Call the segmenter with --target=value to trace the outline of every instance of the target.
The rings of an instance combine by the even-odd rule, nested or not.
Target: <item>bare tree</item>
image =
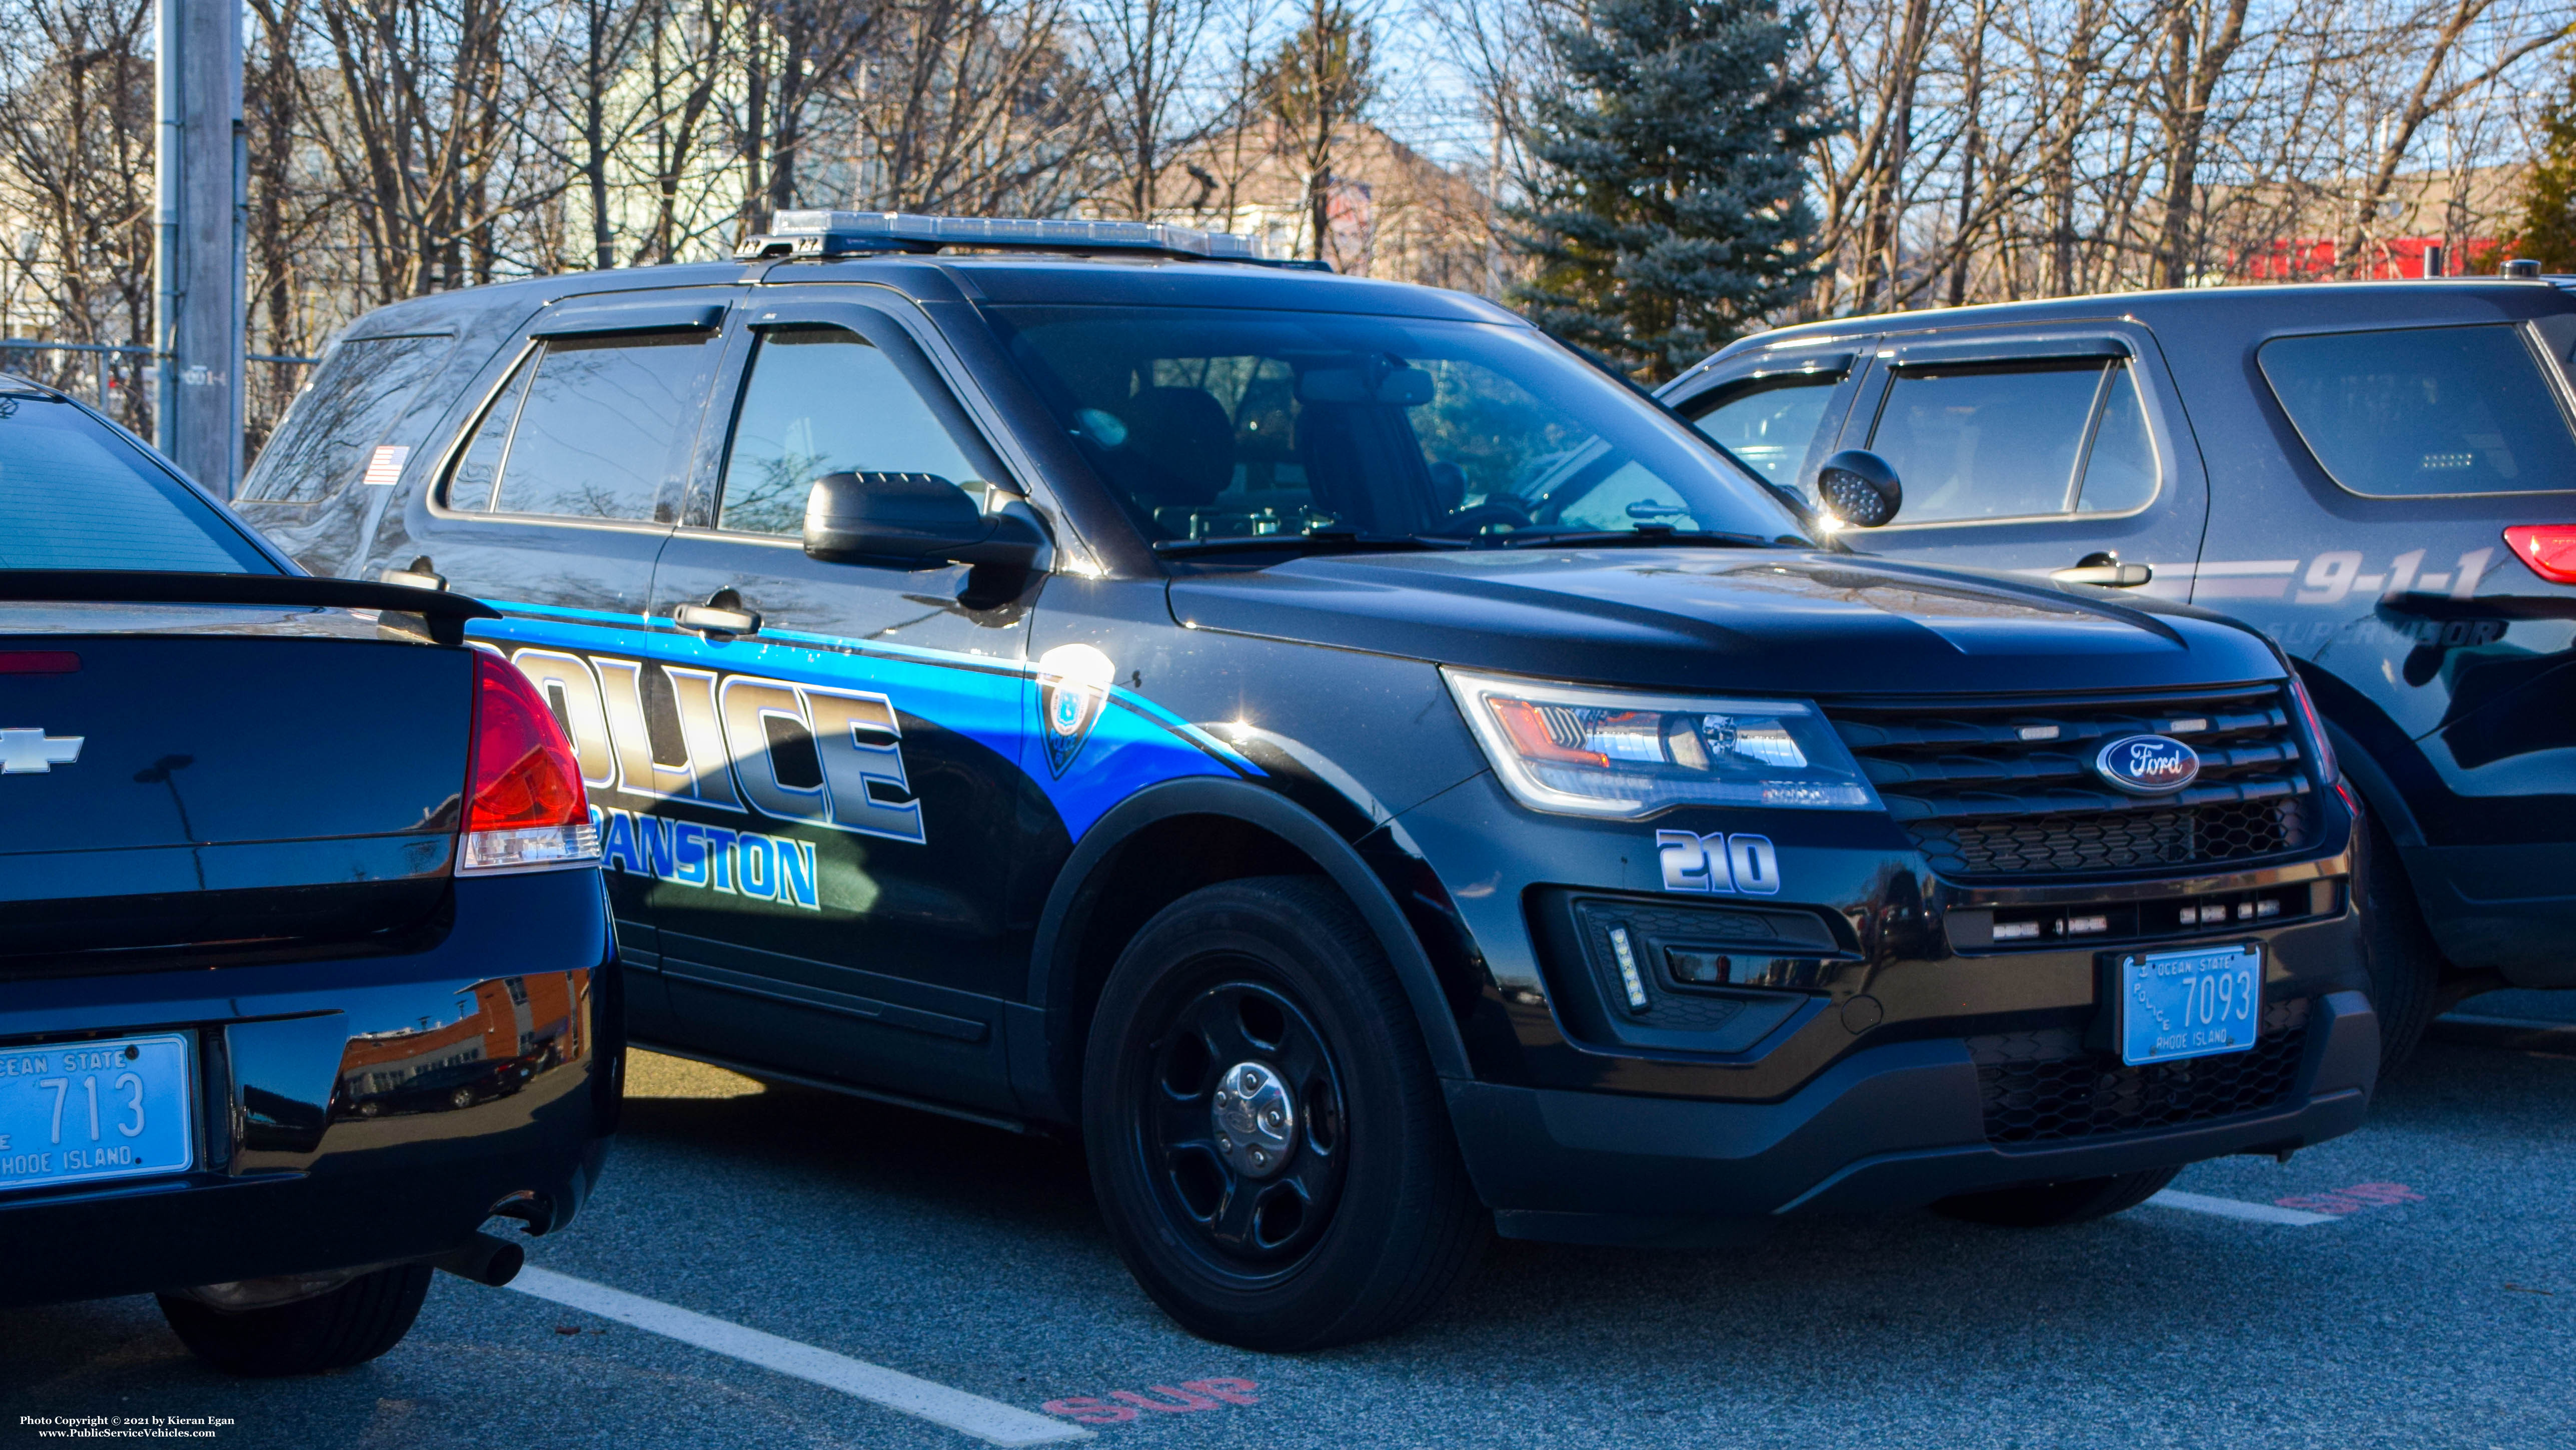
[[[860,146],[851,192],[865,204],[897,210],[1051,214],[1084,192],[1082,168],[1090,153],[1092,107],[1082,92],[1082,77],[1065,44],[1067,21],[1059,0],[1027,0],[1012,9],[994,0],[890,0],[877,19],[877,40],[853,77],[847,98]]]
[[[1222,88],[1211,89],[1199,68],[1215,13],[1214,0],[1095,0],[1077,16],[1089,63],[1091,91],[1099,108],[1100,161],[1111,197],[1126,215],[1143,221],[1161,210],[1160,184],[1178,156],[1196,147],[1219,126],[1239,122],[1239,110]]]
[[[0,194],[32,233],[19,263],[21,278],[34,284],[60,330],[85,343],[148,343],[152,337],[152,61],[145,46],[153,13],[150,0],[45,0],[14,13],[0,56]],[[150,428],[148,389],[124,386],[113,401],[120,420],[141,430]],[[58,359],[55,375],[67,383],[77,365]],[[140,374],[129,370],[120,381],[130,383]]]
[[[1265,76],[1268,108],[1282,128],[1305,173],[1310,257],[1329,260],[1333,164],[1337,145],[1345,129],[1359,120],[1376,96],[1379,84],[1374,57],[1374,17],[1340,0],[1308,0],[1297,30],[1280,45]]]

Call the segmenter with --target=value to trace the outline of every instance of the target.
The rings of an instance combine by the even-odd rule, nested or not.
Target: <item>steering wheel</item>
[[[1501,524],[1516,528],[1527,527],[1534,522],[1532,515],[1518,502],[1490,499],[1453,511],[1444,518],[1439,532],[1445,534],[1461,533],[1472,536],[1495,524]]]

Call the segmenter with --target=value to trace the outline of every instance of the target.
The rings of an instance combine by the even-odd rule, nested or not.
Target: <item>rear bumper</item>
[[[0,1280],[0,1305],[98,1297],[428,1257],[456,1247],[505,1204],[542,1232],[570,1222],[597,1180],[618,1108],[623,1052],[622,985],[596,873],[567,871],[457,883],[454,924],[435,948],[408,955],[13,981],[0,1008],[0,1047],[169,1030],[192,1038],[197,1167],[187,1174],[0,1193],[0,1239],[45,1250],[21,1255]]]
[[[2229,1154],[2303,1147],[2351,1131],[2364,1117],[2376,1072],[2379,1027],[2364,995],[2339,990],[2316,999],[2293,1089],[2274,1107],[2170,1128],[2009,1147],[1988,1142],[1977,1065],[1957,1039],[1904,1042],[1854,1053],[1785,1100],[1766,1104],[1724,1103],[1449,1082],[1451,1113],[1474,1180],[1507,1236],[1593,1242],[1690,1241],[1726,1225],[1790,1215],[1913,1207],[1975,1189],[2166,1167]]]
[[[2496,846],[2432,846],[2402,852],[2427,925],[2446,959],[2458,969],[2496,972],[2515,987],[2576,987],[2576,889],[2576,843],[2528,843]]]

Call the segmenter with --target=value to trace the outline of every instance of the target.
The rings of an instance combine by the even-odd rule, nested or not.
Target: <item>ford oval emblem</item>
[[[2181,791],[2197,777],[2201,767],[2200,757],[2189,744],[2161,735],[2135,735],[2114,739],[2100,750],[2093,765],[2097,773],[2114,788],[2140,796],[2159,796]]]

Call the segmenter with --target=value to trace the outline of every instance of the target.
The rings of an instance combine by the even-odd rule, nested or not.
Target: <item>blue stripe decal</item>
[[[885,694],[900,713],[968,738],[1012,763],[1054,804],[1071,838],[1077,841],[1104,814],[1140,789],[1175,778],[1266,775],[1233,747],[1141,696],[1113,686],[1104,709],[1068,770],[1059,778],[1046,762],[1034,666],[1022,661],[777,629],[720,644],[642,616],[553,606],[506,603],[507,619],[471,621],[468,633],[483,639],[657,660],[671,664]]]

